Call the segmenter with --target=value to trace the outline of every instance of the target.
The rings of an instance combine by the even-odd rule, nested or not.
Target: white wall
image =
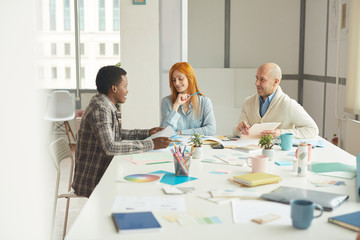
[[[305,31],[305,41],[304,58],[305,56],[304,65],[304,73],[308,74],[324,76],[325,72],[326,35],[327,19],[327,0],[317,0],[313,1],[306,1]]]
[[[283,73],[290,74],[298,74],[299,40],[300,3],[300,1],[296,0],[291,1],[285,0],[254,0],[250,1],[244,0],[239,1],[231,1],[231,21],[230,25],[231,29],[230,36],[230,66],[236,68],[258,67],[265,62],[276,62],[282,69]]]
[[[224,67],[224,55],[225,9],[225,0],[189,0],[189,7],[188,15],[189,21],[189,33],[188,60],[193,67],[200,68],[220,68]]]
[[[27,0],[20,1],[10,1],[2,2],[0,10],[0,29],[2,36],[0,47],[0,70],[2,77],[3,89],[0,99],[2,106],[2,112],[0,120],[1,135],[0,182],[1,199],[0,210],[0,222],[1,226],[0,239],[22,239],[41,240],[49,239],[50,229],[51,210],[53,195],[52,174],[53,166],[51,160],[45,157],[47,147],[44,143],[45,138],[43,134],[42,105],[39,98],[39,83],[36,77],[36,63],[33,50],[37,48],[34,36],[34,20],[36,15],[34,11],[35,1]]]
[[[244,69],[222,68],[196,68],[195,72],[200,90],[205,96],[209,97],[212,102],[217,125],[216,132],[217,135],[232,135],[232,130],[236,125],[240,117],[241,109],[242,104],[246,97],[255,93],[254,76],[256,73],[256,69]]]
[[[159,1],[147,1],[145,5],[133,5],[132,1],[120,1],[120,6],[121,52],[122,66],[128,73],[127,75],[129,83],[129,92],[126,103],[121,106],[122,112],[122,121],[124,129],[143,128],[151,128],[159,125],[160,118],[159,99],[160,90],[159,83],[160,76],[159,71]]]

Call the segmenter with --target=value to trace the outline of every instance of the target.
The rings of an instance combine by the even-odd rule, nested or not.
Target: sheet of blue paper
[[[325,140],[319,139],[294,139],[293,142],[293,146],[298,146],[301,142],[305,142],[312,145],[314,147],[324,148],[325,146]]]
[[[280,166],[291,166],[292,164],[292,162],[286,161],[277,161],[274,163]]]
[[[171,185],[175,185],[190,181],[198,179],[198,178],[186,176],[176,176],[174,173],[161,170],[160,171],[156,171],[151,173],[158,174],[164,174],[163,178],[160,181],[160,182]]]

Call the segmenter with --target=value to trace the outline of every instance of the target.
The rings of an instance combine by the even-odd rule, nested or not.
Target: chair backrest
[[[48,102],[47,109],[45,116],[45,119],[50,120],[57,121],[55,120],[61,121],[65,121],[69,120],[74,119],[75,115],[75,108],[71,100],[71,96],[69,92],[70,91],[62,90],[56,90],[51,93],[50,98]]]
[[[58,183],[60,175],[60,163],[62,160],[70,158],[71,162],[69,180],[68,187],[68,191],[72,190],[71,189],[72,179],[74,164],[74,159],[69,145],[67,141],[63,138],[59,138],[50,144],[50,153],[51,153],[54,164],[58,173],[57,180],[57,187],[56,192],[58,189]]]

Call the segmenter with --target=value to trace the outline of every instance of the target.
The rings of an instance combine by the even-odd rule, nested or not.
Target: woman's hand
[[[177,98],[174,103],[173,106],[173,110],[176,111],[178,110],[178,108],[190,99],[190,95],[188,94],[178,94]]]

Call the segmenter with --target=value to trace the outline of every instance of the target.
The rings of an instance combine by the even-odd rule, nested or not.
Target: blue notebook
[[[338,216],[328,218],[329,223],[330,222],[346,228],[350,229],[354,231],[360,231],[360,211],[356,211],[358,212],[355,212]]]
[[[152,212],[147,211],[149,212],[134,212],[112,213],[112,215],[111,215],[116,227],[117,231],[121,233],[123,232],[144,231],[153,231],[160,230],[161,226],[157,220],[152,213]]]

